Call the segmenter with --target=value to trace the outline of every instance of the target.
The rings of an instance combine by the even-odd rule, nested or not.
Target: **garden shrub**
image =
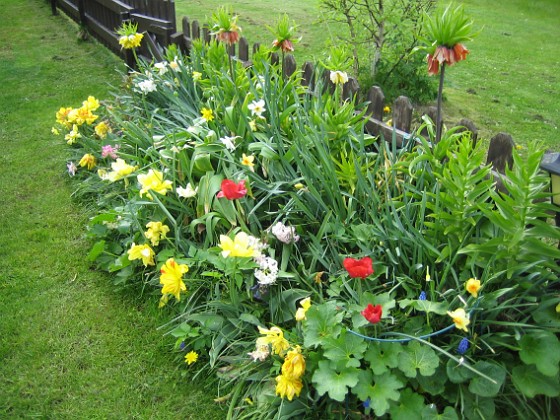
[[[162,63],[140,61],[138,69],[125,75],[125,85],[105,102],[91,97],[78,108],[62,108],[57,114],[57,129],[70,145],[69,173],[78,181],[76,190],[99,208],[88,229],[94,243],[88,258],[100,268],[114,273],[115,284],[138,284],[173,319],[165,327],[194,377],[216,374],[221,400],[229,404],[228,418],[357,418],[368,416],[399,418],[491,418],[501,416],[545,417],[559,406],[560,320],[558,269],[560,231],[546,222],[552,211],[547,177],[538,169],[542,153],[535,144],[514,153],[514,166],[502,177],[508,193],[496,191],[494,174],[484,163],[484,150],[462,133],[447,131],[436,145],[418,135],[403,148],[363,133],[362,106],[342,100],[342,80],[333,91],[324,89],[319,76],[313,89],[301,85],[298,72],[288,79],[262,55],[249,70],[229,62],[223,44],[195,44],[188,58],[172,47]]]

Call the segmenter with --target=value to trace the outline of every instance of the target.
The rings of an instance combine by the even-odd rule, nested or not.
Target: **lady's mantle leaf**
[[[338,373],[334,368],[334,364],[329,361],[319,361],[319,367],[313,374],[312,379],[317,391],[321,395],[328,394],[331,399],[341,402],[344,400],[349,388],[354,387],[358,382],[358,374],[359,370],[355,368],[345,368]]]
[[[330,301],[320,305],[312,305],[306,314],[307,321],[304,324],[304,343],[305,347],[313,347],[321,345],[328,337],[337,338],[342,328],[341,324],[343,316],[342,312],[337,310],[336,302]]]
[[[527,397],[532,398],[539,394],[542,394],[551,397],[558,397],[560,394],[560,380],[559,376],[553,377],[543,375],[532,366],[524,365],[513,367],[512,374],[512,379],[515,387]]]
[[[374,376],[368,371],[360,370],[359,375],[359,382],[352,391],[363,401],[370,399],[370,406],[377,416],[383,416],[389,409],[390,405],[390,401],[398,401],[401,393],[397,391],[405,385],[397,379],[397,377],[389,373]]]
[[[342,330],[339,339],[329,338],[324,342],[323,348],[325,349],[324,356],[328,359],[337,362],[344,360],[347,367],[360,367],[360,362],[367,347],[366,343],[363,339],[352,334],[347,334],[346,330]]]
[[[398,357],[398,367],[408,378],[416,378],[418,370],[422,376],[430,376],[434,374],[439,364],[439,359],[434,350],[417,342],[411,342],[406,348],[406,350],[400,353]]]

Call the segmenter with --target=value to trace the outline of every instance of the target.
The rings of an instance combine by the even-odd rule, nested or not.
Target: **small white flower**
[[[231,151],[235,150],[235,139],[239,138],[239,136],[235,136],[231,137],[226,136],[221,138],[220,139],[220,140],[225,146],[229,151]]]
[[[296,234],[295,227],[285,226],[282,222],[278,222],[270,228],[273,235],[280,241],[286,244],[289,244],[293,242],[296,242],[301,238]]]
[[[278,275],[278,262],[274,259],[270,257],[267,257],[261,254],[254,259],[259,266],[259,268],[254,271],[255,278],[257,278],[259,285],[270,285],[276,283]]]
[[[251,112],[253,116],[257,116],[258,118],[262,118],[262,114],[266,111],[265,105],[265,101],[261,99],[262,100],[254,101],[248,105],[248,108]]]
[[[164,75],[168,70],[168,66],[167,62],[159,62],[154,64],[154,67],[158,70],[158,74],[160,75]]]
[[[198,191],[198,187],[194,188],[192,186],[189,182],[185,188],[181,187],[176,187],[176,192],[179,197],[186,198],[190,198],[196,196],[196,195]]]
[[[344,84],[349,81],[348,80],[348,76],[346,72],[338,71],[331,71],[330,74],[330,79],[333,84]]]
[[[152,79],[147,79],[140,82],[137,85],[137,86],[143,94],[147,94],[149,93],[157,90],[157,87],[155,83]]]
[[[181,72],[182,71],[180,67],[181,63],[182,64],[180,60],[179,61],[177,55],[172,62],[169,63],[169,67],[173,70],[177,72]]]

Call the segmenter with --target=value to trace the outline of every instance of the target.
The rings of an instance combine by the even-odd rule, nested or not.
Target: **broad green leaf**
[[[370,367],[375,375],[380,375],[386,372],[391,368],[396,368],[398,365],[398,355],[402,350],[402,344],[397,343],[375,342],[371,342],[367,351],[364,356],[365,360],[370,363]]]
[[[540,394],[550,397],[556,397],[560,396],[560,378],[558,374],[554,377],[544,375],[537,370],[533,366],[527,365],[520,365],[512,369],[512,380],[516,388],[527,397],[532,398]]]
[[[559,373],[560,353],[560,342],[556,336],[552,333],[547,331],[536,331],[525,335],[521,338],[520,343],[521,348],[519,355],[522,361],[526,364],[535,364],[539,372],[547,376],[555,376]]]
[[[369,371],[359,370],[359,381],[352,391],[363,401],[370,399],[370,406],[377,416],[382,416],[390,409],[390,401],[399,401],[400,395],[399,391],[404,385],[398,378],[390,373],[373,376]]]
[[[340,402],[344,400],[349,388],[354,387],[358,382],[358,376],[359,370],[355,368],[347,368],[338,373],[333,367],[333,364],[329,361],[324,360],[319,362],[319,367],[315,371],[312,377],[312,381],[320,395],[328,394],[331,399]]]
[[[495,380],[496,384],[483,377],[476,375],[475,374],[469,385],[469,391],[477,395],[487,397],[493,397],[497,395],[505,380],[506,374],[505,368],[497,364],[482,361],[478,361],[473,367],[475,369]]]
[[[440,315],[446,315],[449,305],[443,302],[435,302],[427,300],[404,299],[399,302],[399,306],[403,309],[410,306],[418,311],[421,311],[427,313],[434,313]]]
[[[431,404],[423,408],[421,415],[421,420],[458,420],[459,417],[457,416],[456,412],[453,408],[449,406],[445,407],[445,408],[442,414],[439,414],[435,405]]]
[[[419,420],[422,418],[421,413],[424,407],[424,398],[420,395],[407,388],[401,392],[400,398],[397,403],[391,407],[390,411],[391,419],[396,420]]]
[[[343,313],[337,309],[336,302],[330,301],[323,304],[316,305],[312,305],[306,314],[307,321],[303,324],[304,342],[305,347],[314,347],[322,344],[328,338],[337,338],[342,329],[341,324],[343,317]]]
[[[484,398],[475,396],[465,392],[464,397],[464,409],[463,414],[468,420],[472,420],[491,419],[495,418],[495,406],[493,398]]]
[[[95,261],[98,257],[98,256],[102,254],[105,248],[105,240],[100,240],[94,244],[87,256],[87,260],[91,262]]]
[[[459,384],[465,382],[469,380],[476,374],[462,365],[458,364],[454,359],[449,359],[446,366],[446,370],[447,376],[452,383]]]
[[[439,358],[433,349],[415,341],[408,344],[398,356],[398,367],[408,378],[415,378],[418,370],[421,375],[426,376],[430,376],[434,374],[439,364]]]
[[[346,360],[346,367],[360,367],[360,362],[367,347],[367,343],[361,338],[352,334],[347,334],[346,330],[342,330],[340,335],[337,339],[331,338],[327,338],[323,344],[324,352],[324,356],[328,359],[337,362],[344,360]]]
[[[440,364],[436,370],[435,374],[428,376],[418,375],[416,379],[423,390],[431,395],[438,396],[442,394],[446,388],[447,376],[445,370],[445,366]]]

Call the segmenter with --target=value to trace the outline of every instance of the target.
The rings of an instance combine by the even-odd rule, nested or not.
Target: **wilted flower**
[[[152,249],[148,244],[137,245],[133,242],[131,248],[127,251],[128,255],[128,259],[131,260],[142,259],[144,266],[155,265],[154,260],[155,253]]]
[[[270,351],[268,343],[264,345],[256,346],[256,349],[252,352],[248,353],[248,354],[253,360],[254,361],[264,361],[270,355]]]
[[[447,313],[452,319],[455,324],[456,328],[460,329],[466,332],[468,331],[467,327],[470,323],[469,317],[465,310],[463,308],[459,308],[453,311],[447,311]]]
[[[71,162],[67,163],[67,169],[68,173],[71,177],[75,176],[77,169],[77,167],[75,163],[74,162]]]
[[[285,352],[289,349],[290,345],[288,341],[284,337],[283,332],[279,327],[274,326],[270,329],[266,329],[258,326],[259,333],[265,336],[259,337],[256,342],[257,347],[270,344],[272,349],[272,354],[277,354],[283,356]]]
[[[302,355],[300,346],[295,346],[292,350],[288,351],[282,366],[282,375],[288,376],[294,378],[300,378],[305,372],[306,364],[304,356]]]
[[[278,222],[270,228],[272,234],[280,241],[286,244],[295,243],[301,238],[296,233],[295,227],[285,225],[281,222]]]
[[[298,378],[284,375],[280,375],[276,377],[277,384],[275,389],[275,393],[282,398],[287,398],[290,402],[295,396],[299,396],[301,391],[303,387],[302,381]]]
[[[345,268],[349,274],[351,278],[360,278],[364,279],[370,275],[374,273],[372,259],[369,257],[365,257],[361,259],[356,259],[348,257],[344,259],[343,264]]]
[[[185,188],[181,187],[176,187],[176,192],[179,197],[186,198],[190,198],[195,197],[198,191],[198,187],[194,188],[192,186],[189,182]]]
[[[382,306],[378,304],[379,305],[374,305],[370,303],[367,306],[361,313],[370,323],[375,324],[380,322],[382,315]]]
[[[92,170],[95,166],[96,165],[96,161],[95,157],[91,154],[84,154],[80,161],[79,160],[79,165],[82,167],[87,167],[88,170]]]

